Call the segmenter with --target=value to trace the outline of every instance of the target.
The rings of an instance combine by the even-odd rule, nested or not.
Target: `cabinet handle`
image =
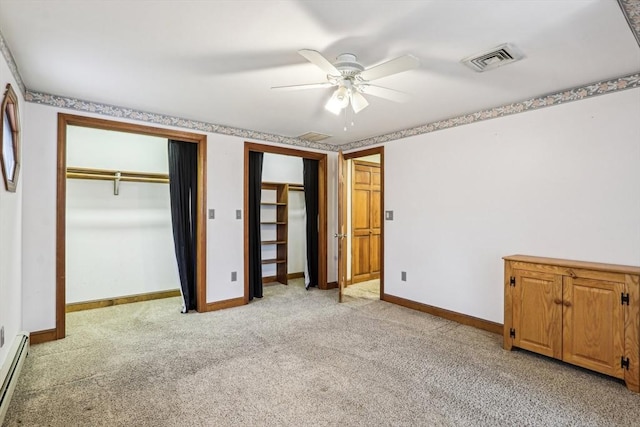
[[[563,301],[561,299],[557,298],[555,300],[554,298],[554,303],[557,304],[563,304]]]
[[[564,306],[569,307],[573,306],[572,305],[571,302],[567,301],[563,301]]]

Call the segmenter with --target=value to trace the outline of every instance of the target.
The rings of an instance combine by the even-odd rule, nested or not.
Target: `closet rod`
[[[119,195],[119,190],[120,182],[134,182],[157,183],[169,183],[169,178],[168,174],[148,173],[99,169],[72,167],[68,167],[66,175],[67,178],[77,179],[106,180],[113,181],[114,187],[114,195]]]
[[[67,178],[78,179],[111,180],[115,180],[133,182],[164,183],[169,183],[169,178],[168,174],[150,173],[96,169],[73,167],[67,167]]]

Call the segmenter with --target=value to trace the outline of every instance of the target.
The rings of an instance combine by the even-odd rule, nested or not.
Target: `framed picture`
[[[0,161],[5,184],[6,190],[10,192],[15,192],[20,168],[20,135],[19,122],[18,99],[11,85],[7,84],[6,91],[1,105],[2,117],[0,137]]]

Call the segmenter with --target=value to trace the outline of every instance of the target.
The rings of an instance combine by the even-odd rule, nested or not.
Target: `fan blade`
[[[363,93],[385,99],[400,103],[403,103],[409,101],[410,97],[408,94],[396,90],[374,85],[360,85],[359,88]]]
[[[308,49],[302,49],[297,52],[306,59],[321,69],[328,74],[334,76],[339,76],[341,75],[340,71],[336,69],[332,63],[325,58],[322,54],[317,51]]]
[[[404,55],[365,70],[359,74],[361,78],[367,81],[375,80],[380,78],[410,70],[419,67],[420,63],[419,59],[411,55]]]
[[[293,85],[281,86],[271,87],[271,89],[286,90],[304,90],[309,89],[324,88],[333,86],[334,85],[328,82],[323,82],[325,83],[302,84],[298,85]]]
[[[365,97],[360,93],[356,91],[353,91],[351,95],[351,105],[353,110],[356,114],[358,113],[369,105],[369,104]]]

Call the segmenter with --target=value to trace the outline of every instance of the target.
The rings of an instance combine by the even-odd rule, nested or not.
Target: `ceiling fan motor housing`
[[[338,56],[334,64],[335,68],[340,71],[343,77],[352,77],[360,73],[365,69],[362,65],[357,62],[357,58],[354,54],[344,53]]]

